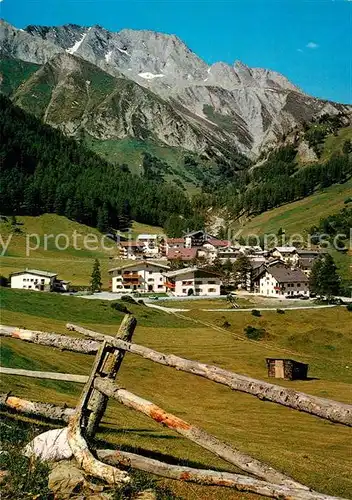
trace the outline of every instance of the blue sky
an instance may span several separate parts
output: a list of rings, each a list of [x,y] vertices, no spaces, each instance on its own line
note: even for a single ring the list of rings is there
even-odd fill
[[[311,95],[352,104],[352,0],[26,0],[0,0],[0,16],[19,28],[29,24],[58,25],[70,22],[88,26],[99,24],[110,30],[117,31],[123,28],[148,29],[177,34],[190,48],[209,63],[224,61],[231,64],[238,59],[251,66],[270,68],[281,72]]]

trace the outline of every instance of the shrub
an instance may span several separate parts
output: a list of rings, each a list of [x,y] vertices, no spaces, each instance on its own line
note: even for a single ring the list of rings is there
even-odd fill
[[[137,301],[132,297],[128,295],[125,295],[121,296],[121,301],[136,305],[137,303]]]
[[[143,305],[145,305],[145,303],[143,299],[139,299],[138,302],[138,304]]]
[[[125,305],[122,304],[118,302],[112,302],[110,306],[112,308],[117,311],[127,314],[130,314],[130,312]]]
[[[263,339],[266,335],[266,333],[265,329],[261,328],[259,329],[249,325],[244,330],[246,337],[251,340],[259,340]]]
[[[0,275],[0,286],[3,287],[8,287],[10,283],[10,282],[9,278],[6,277],[2,275]]]
[[[352,303],[349,303],[346,307],[346,309],[350,312],[352,312]]]
[[[229,328],[231,325],[226,319],[222,325],[223,328]]]
[[[285,314],[285,311],[281,309],[277,309],[277,313],[280,314]]]
[[[256,317],[261,317],[261,312],[258,310],[254,310],[256,309],[252,310],[251,314]]]

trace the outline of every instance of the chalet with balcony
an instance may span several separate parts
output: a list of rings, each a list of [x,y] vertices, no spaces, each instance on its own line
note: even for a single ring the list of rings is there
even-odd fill
[[[300,268],[293,268],[280,264],[278,265],[266,266],[256,278],[257,286],[257,291],[262,295],[278,298],[300,296],[309,297],[309,279]]]
[[[37,291],[54,291],[56,284],[61,283],[57,279],[58,274],[52,272],[44,271],[33,269],[26,269],[26,270],[13,273],[10,276],[10,284],[11,288],[32,290]]]
[[[163,264],[155,263],[148,261],[141,261],[139,262],[128,264],[109,270],[111,289],[113,293],[130,293],[134,291],[142,293],[152,292],[157,293],[167,292],[165,275],[163,274],[169,270],[169,266]]]

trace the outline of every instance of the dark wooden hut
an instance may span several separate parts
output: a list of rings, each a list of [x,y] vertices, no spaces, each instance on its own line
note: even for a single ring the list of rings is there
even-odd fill
[[[299,362],[291,359],[275,358],[266,358],[266,362],[268,370],[268,376],[281,379],[294,380],[303,380],[307,379],[309,365],[304,363]]]

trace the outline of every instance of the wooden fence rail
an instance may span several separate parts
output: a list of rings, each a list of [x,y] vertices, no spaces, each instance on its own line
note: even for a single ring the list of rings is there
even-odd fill
[[[97,352],[90,376],[1,368],[0,373],[85,383],[84,387],[75,410],[23,400],[7,395],[0,395],[0,406],[56,419],[68,421],[68,443],[77,461],[86,472],[110,483],[125,483],[130,481],[129,475],[114,465],[127,465],[175,479],[231,487],[241,491],[248,491],[275,498],[295,500],[324,500],[336,498],[315,492],[281,472],[234,448],[199,428],[165,411],[151,402],[141,398],[117,385],[114,380],[122,362],[125,352],[131,352],[161,364],[204,377],[237,390],[255,395],[261,399],[266,399],[332,420],[351,425],[346,417],[352,416],[352,407],[328,400],[318,398],[253,379],[213,366],[158,352],[130,342],[136,325],[135,319],[129,315],[124,318],[116,337],[107,336],[75,325],[66,325],[70,329],[94,338],[96,342],[33,331],[19,330],[12,327],[0,327],[0,335],[13,337],[43,345],[90,354]],[[87,437],[93,437],[106,408],[107,401],[110,397],[166,426],[230,463],[257,477],[250,477],[237,474],[197,469],[167,464],[145,457],[120,451],[104,450],[92,453],[86,440]],[[291,397],[297,406],[292,406],[292,401],[286,402]]]
[[[106,340],[114,347],[137,355],[163,365],[175,368],[178,370],[197,375],[227,386],[233,390],[250,394],[262,400],[270,401],[293,409],[311,414],[330,421],[352,427],[352,405],[346,404],[332,400],[318,397],[270,383],[248,377],[214,366],[186,359],[178,356],[165,354],[137,344],[118,339],[74,325],[67,324],[68,328],[82,334],[95,338],[99,342],[88,340],[80,339],[49,333],[20,329],[13,327],[0,325],[0,336],[10,337],[61,349],[88,354],[96,353],[102,340]]]

